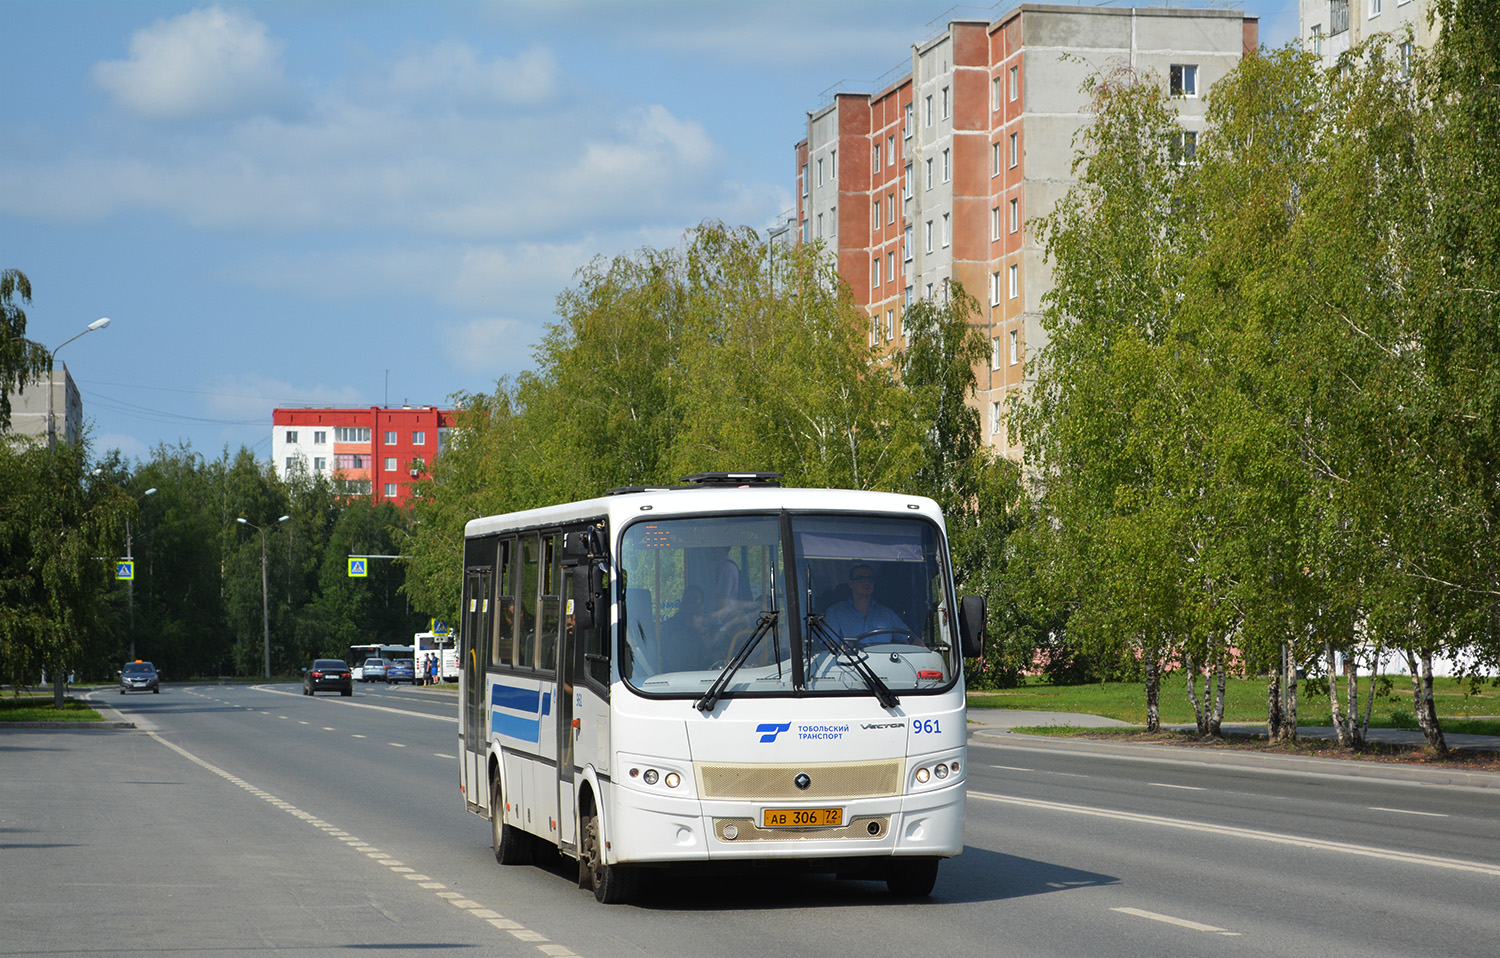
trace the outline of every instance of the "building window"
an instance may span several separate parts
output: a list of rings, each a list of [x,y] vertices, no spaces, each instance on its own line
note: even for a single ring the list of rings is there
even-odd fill
[[[1169,68],[1169,82],[1171,95],[1190,98],[1197,97],[1198,93],[1197,75],[1198,69],[1197,65],[1179,64],[1172,64]]]
[[[1314,24],[1311,29],[1311,36],[1313,52],[1318,56],[1322,56],[1323,52],[1323,32],[1321,24]]]
[[[925,250],[929,253],[933,252],[934,248],[934,225],[932,219],[925,222]]]
[[[801,181],[801,194],[804,198],[808,196],[808,164],[803,164],[801,168],[801,173],[799,178]]]
[[[1000,207],[993,207],[991,211],[991,241],[1000,239]]]
[[[1413,44],[1410,40],[1402,42],[1399,46],[1399,57],[1401,69],[1401,73],[1403,77],[1410,77],[1412,73],[1414,50]]]
[[[811,239],[810,226],[809,221],[804,218],[801,225],[802,237],[803,243],[807,242]]]
[[[285,441],[290,444],[294,444],[298,442],[298,432],[294,430],[285,432]]]
[[[370,442],[371,430],[367,427],[335,427],[335,442],[366,443]]]
[[[1001,145],[997,142],[992,144],[992,176],[997,175],[1001,172]]]
[[[1172,148],[1173,158],[1179,165],[1183,165],[1194,160],[1196,151],[1196,131],[1179,131],[1173,135]]]
[[[353,453],[339,453],[334,456],[336,468],[342,470],[353,470],[368,469],[370,457],[366,455]]]
[[[997,371],[1001,366],[1001,352],[1000,339],[997,337],[991,339],[991,347],[990,368]]]
[[[1009,364],[1014,365],[1019,362],[1018,331],[1012,330],[1009,334]]]
[[[393,483],[386,483],[384,486],[384,495],[387,497],[395,497],[397,494],[397,484]]]
[[[816,162],[816,171],[817,185],[821,187],[824,181],[823,176],[823,158],[818,158]]]
[[[872,228],[878,231],[881,225],[881,203],[878,199],[873,201],[873,205]]]
[[[881,263],[879,255],[872,258],[872,265],[871,269],[872,281],[872,288],[880,286],[880,277]]]
[[[934,160],[930,157],[925,160],[925,187],[930,190],[934,185]]]
[[[992,112],[1000,109],[1001,101],[1001,81],[999,77],[993,77],[991,83],[991,99],[990,104]]]
[[[1009,231],[1013,233],[1017,232],[1019,228],[1019,200],[1014,198],[1009,201]]]
[[[1019,92],[1019,82],[1018,67],[1011,67],[1008,74],[1009,78],[1009,99],[1013,101],[1017,100]]]
[[[425,445],[425,431],[414,431],[412,434],[412,444],[418,446]]]
[[[886,341],[888,342],[895,338],[895,329],[894,310],[888,309],[886,312],[885,333]]]
[[[397,459],[394,457],[385,457],[383,461],[384,463],[383,469],[387,472],[394,472],[397,468]]]
[[[1000,300],[1000,271],[994,271],[990,277],[990,305],[995,306],[999,304]],[[996,362],[998,365],[998,345],[996,345]]]
[[[1018,133],[1012,133],[1009,137],[1009,168],[1015,168],[1018,164],[1019,154]]]
[[[904,238],[903,242],[904,254],[904,262],[910,263],[913,258],[913,242],[912,227],[908,225],[904,231]]]
[[[894,251],[887,252],[887,275],[888,281],[894,281],[896,277],[896,255]]]
[[[927,283],[925,287],[925,297],[930,302],[933,298],[934,287],[932,283]]]
[[[294,469],[297,461],[297,457],[285,457],[285,473],[291,473]]]
[[[820,240],[823,236],[823,214],[819,212],[816,216],[816,237]]]
[[[942,216],[942,244],[944,248],[949,247],[951,240],[951,214],[945,212]]]
[[[893,193],[887,195],[888,224],[894,225],[896,213],[895,197]]]
[[[991,429],[992,435],[998,435],[1000,432],[1001,418],[1001,402],[990,402],[991,420]]]
[[[837,149],[830,151],[830,181],[836,181],[837,177]]]
[[[327,443],[327,435],[326,431],[315,431],[313,435],[314,436],[313,440],[314,444],[322,445]]]
[[[873,156],[872,169],[877,170],[881,167],[881,147],[879,143],[873,144]]]
[[[327,459],[324,457],[314,457],[313,462],[315,472],[320,473],[325,472],[327,468]]]
[[[837,206],[830,208],[830,236],[836,236],[837,234],[838,223]]]
[[[892,168],[895,164],[896,155],[895,144],[895,139],[894,135],[888,135],[886,143],[887,151],[887,166]]]
[[[913,134],[913,109],[912,105],[908,103],[905,107],[904,126],[904,139],[910,139]]]
[[[912,180],[913,172],[913,164],[907,163],[904,169],[904,177],[903,194],[905,199],[911,199],[913,195],[913,184]]]
[[[1019,270],[1018,265],[1009,265],[1008,276],[1008,286],[1009,298],[1015,299],[1018,295],[1019,287]]]
[[[908,307],[912,306],[914,299],[914,287],[910,285],[906,285],[904,292],[904,306]]]
[[[924,126],[930,127],[933,123],[933,97],[929,95],[925,98],[924,105]]]
[[[1383,10],[1383,0],[1369,0],[1369,16],[1372,18],[1379,16]]]
[[[944,87],[941,91],[941,101],[942,117],[947,119],[950,115],[949,100],[949,87]]]
[[[872,324],[870,332],[870,344],[874,346],[879,344],[881,340],[881,327],[879,314],[872,315]]]
[[[394,445],[398,443],[398,433],[393,430],[389,431],[385,431],[383,441],[385,445]]]
[[[943,162],[942,166],[943,182],[949,182],[951,179],[951,149],[945,149],[942,154],[942,158]]]

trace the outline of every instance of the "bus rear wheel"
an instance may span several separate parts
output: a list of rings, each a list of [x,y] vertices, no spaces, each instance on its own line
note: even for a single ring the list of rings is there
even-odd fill
[[[889,892],[894,896],[900,898],[924,898],[930,896],[935,885],[940,860],[936,858],[906,858],[894,860],[890,865],[886,880]]]
[[[492,842],[497,862],[503,865],[524,865],[531,863],[531,841],[529,836],[521,830],[504,823],[500,780],[497,774],[491,778],[490,797],[490,814],[492,826]]]
[[[626,903],[635,897],[638,885],[638,872],[626,866],[605,864],[598,815],[593,813],[587,816],[583,825],[580,853],[581,870],[587,874],[597,901],[604,904],[615,904]]]

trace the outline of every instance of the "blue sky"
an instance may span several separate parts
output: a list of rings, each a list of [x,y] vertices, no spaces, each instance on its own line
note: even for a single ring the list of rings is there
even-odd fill
[[[457,391],[483,392],[532,364],[531,350],[576,270],[595,257],[676,243],[688,227],[709,218],[764,228],[793,203],[792,147],[805,133],[805,114],[833,87],[861,88],[907,60],[909,47],[952,19],[989,16],[995,8],[913,0],[639,0],[497,0],[490,2],[331,0],[207,4],[148,0],[0,0],[7,55],[0,59],[0,267],[20,268],[34,283],[27,335],[53,348],[104,315],[113,322],[60,352],[82,392],[96,454],[115,447],[132,459],[183,441],[209,457],[247,445],[266,457],[275,406],[441,404]],[[1247,12],[1261,17],[1261,42],[1280,46],[1296,33],[1296,0],[1244,0]]]

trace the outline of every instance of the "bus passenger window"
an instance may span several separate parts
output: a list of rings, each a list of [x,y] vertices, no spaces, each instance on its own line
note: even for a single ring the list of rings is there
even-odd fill
[[[517,564],[513,561],[515,544],[512,540],[500,542],[498,559],[499,575],[499,596],[495,619],[495,633],[490,662],[491,666],[510,666],[513,648],[515,600],[515,568]]]
[[[528,669],[538,667],[535,657],[538,604],[539,546],[539,537],[533,536],[521,540],[522,556],[516,614],[519,618],[515,662],[516,667]]]
[[[536,667],[540,669],[550,671],[555,669],[560,622],[560,536],[555,534],[542,539],[543,557],[544,593],[541,599],[541,627],[538,635]]]

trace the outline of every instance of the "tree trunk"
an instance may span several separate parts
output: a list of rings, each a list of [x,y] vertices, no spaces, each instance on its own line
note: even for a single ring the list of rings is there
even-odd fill
[[[1357,749],[1362,747],[1365,743],[1364,731],[1358,720],[1358,692],[1359,684],[1357,659],[1353,653],[1351,644],[1351,652],[1346,654],[1344,670],[1346,682],[1347,706],[1347,718],[1351,747]],[[1371,683],[1373,688],[1374,678],[1372,673]]]
[[[1342,713],[1336,668],[1337,655],[1330,640],[1325,639],[1325,665],[1328,682],[1328,691],[1331,720],[1339,747],[1350,748],[1350,738],[1347,724]]]
[[[1359,735],[1361,743],[1368,741],[1368,733],[1376,690],[1379,666],[1381,661],[1382,647],[1378,642],[1375,647],[1372,662],[1371,680],[1366,699],[1365,707],[1359,729]]]
[[[1421,654],[1420,665],[1411,652],[1407,652],[1408,663],[1411,669],[1416,716],[1420,727],[1429,746],[1440,754],[1446,754],[1448,750],[1435,709],[1431,667],[1431,652],[1424,649]]]
[[[1284,660],[1286,664],[1286,704],[1283,731],[1283,739],[1289,741],[1296,741],[1298,737],[1298,686],[1297,663],[1293,649],[1289,646],[1284,646]]]
[[[1281,672],[1279,668],[1271,673],[1267,688],[1267,725],[1268,741],[1275,742],[1280,740],[1283,724],[1283,718],[1281,708]]]
[[[1208,683],[1205,677],[1204,700],[1201,706],[1196,690],[1197,670],[1191,654],[1184,652],[1184,671],[1186,671],[1188,696],[1193,707],[1198,735],[1202,736],[1206,734],[1206,716],[1208,691]]]
[[[1224,712],[1226,684],[1226,668],[1221,662],[1215,666],[1216,684],[1215,698],[1209,721],[1208,734],[1217,738],[1222,737],[1222,721]]]
[[[1160,680],[1159,667],[1154,649],[1146,649],[1146,668],[1147,732],[1160,732],[1159,695],[1159,684]]]

